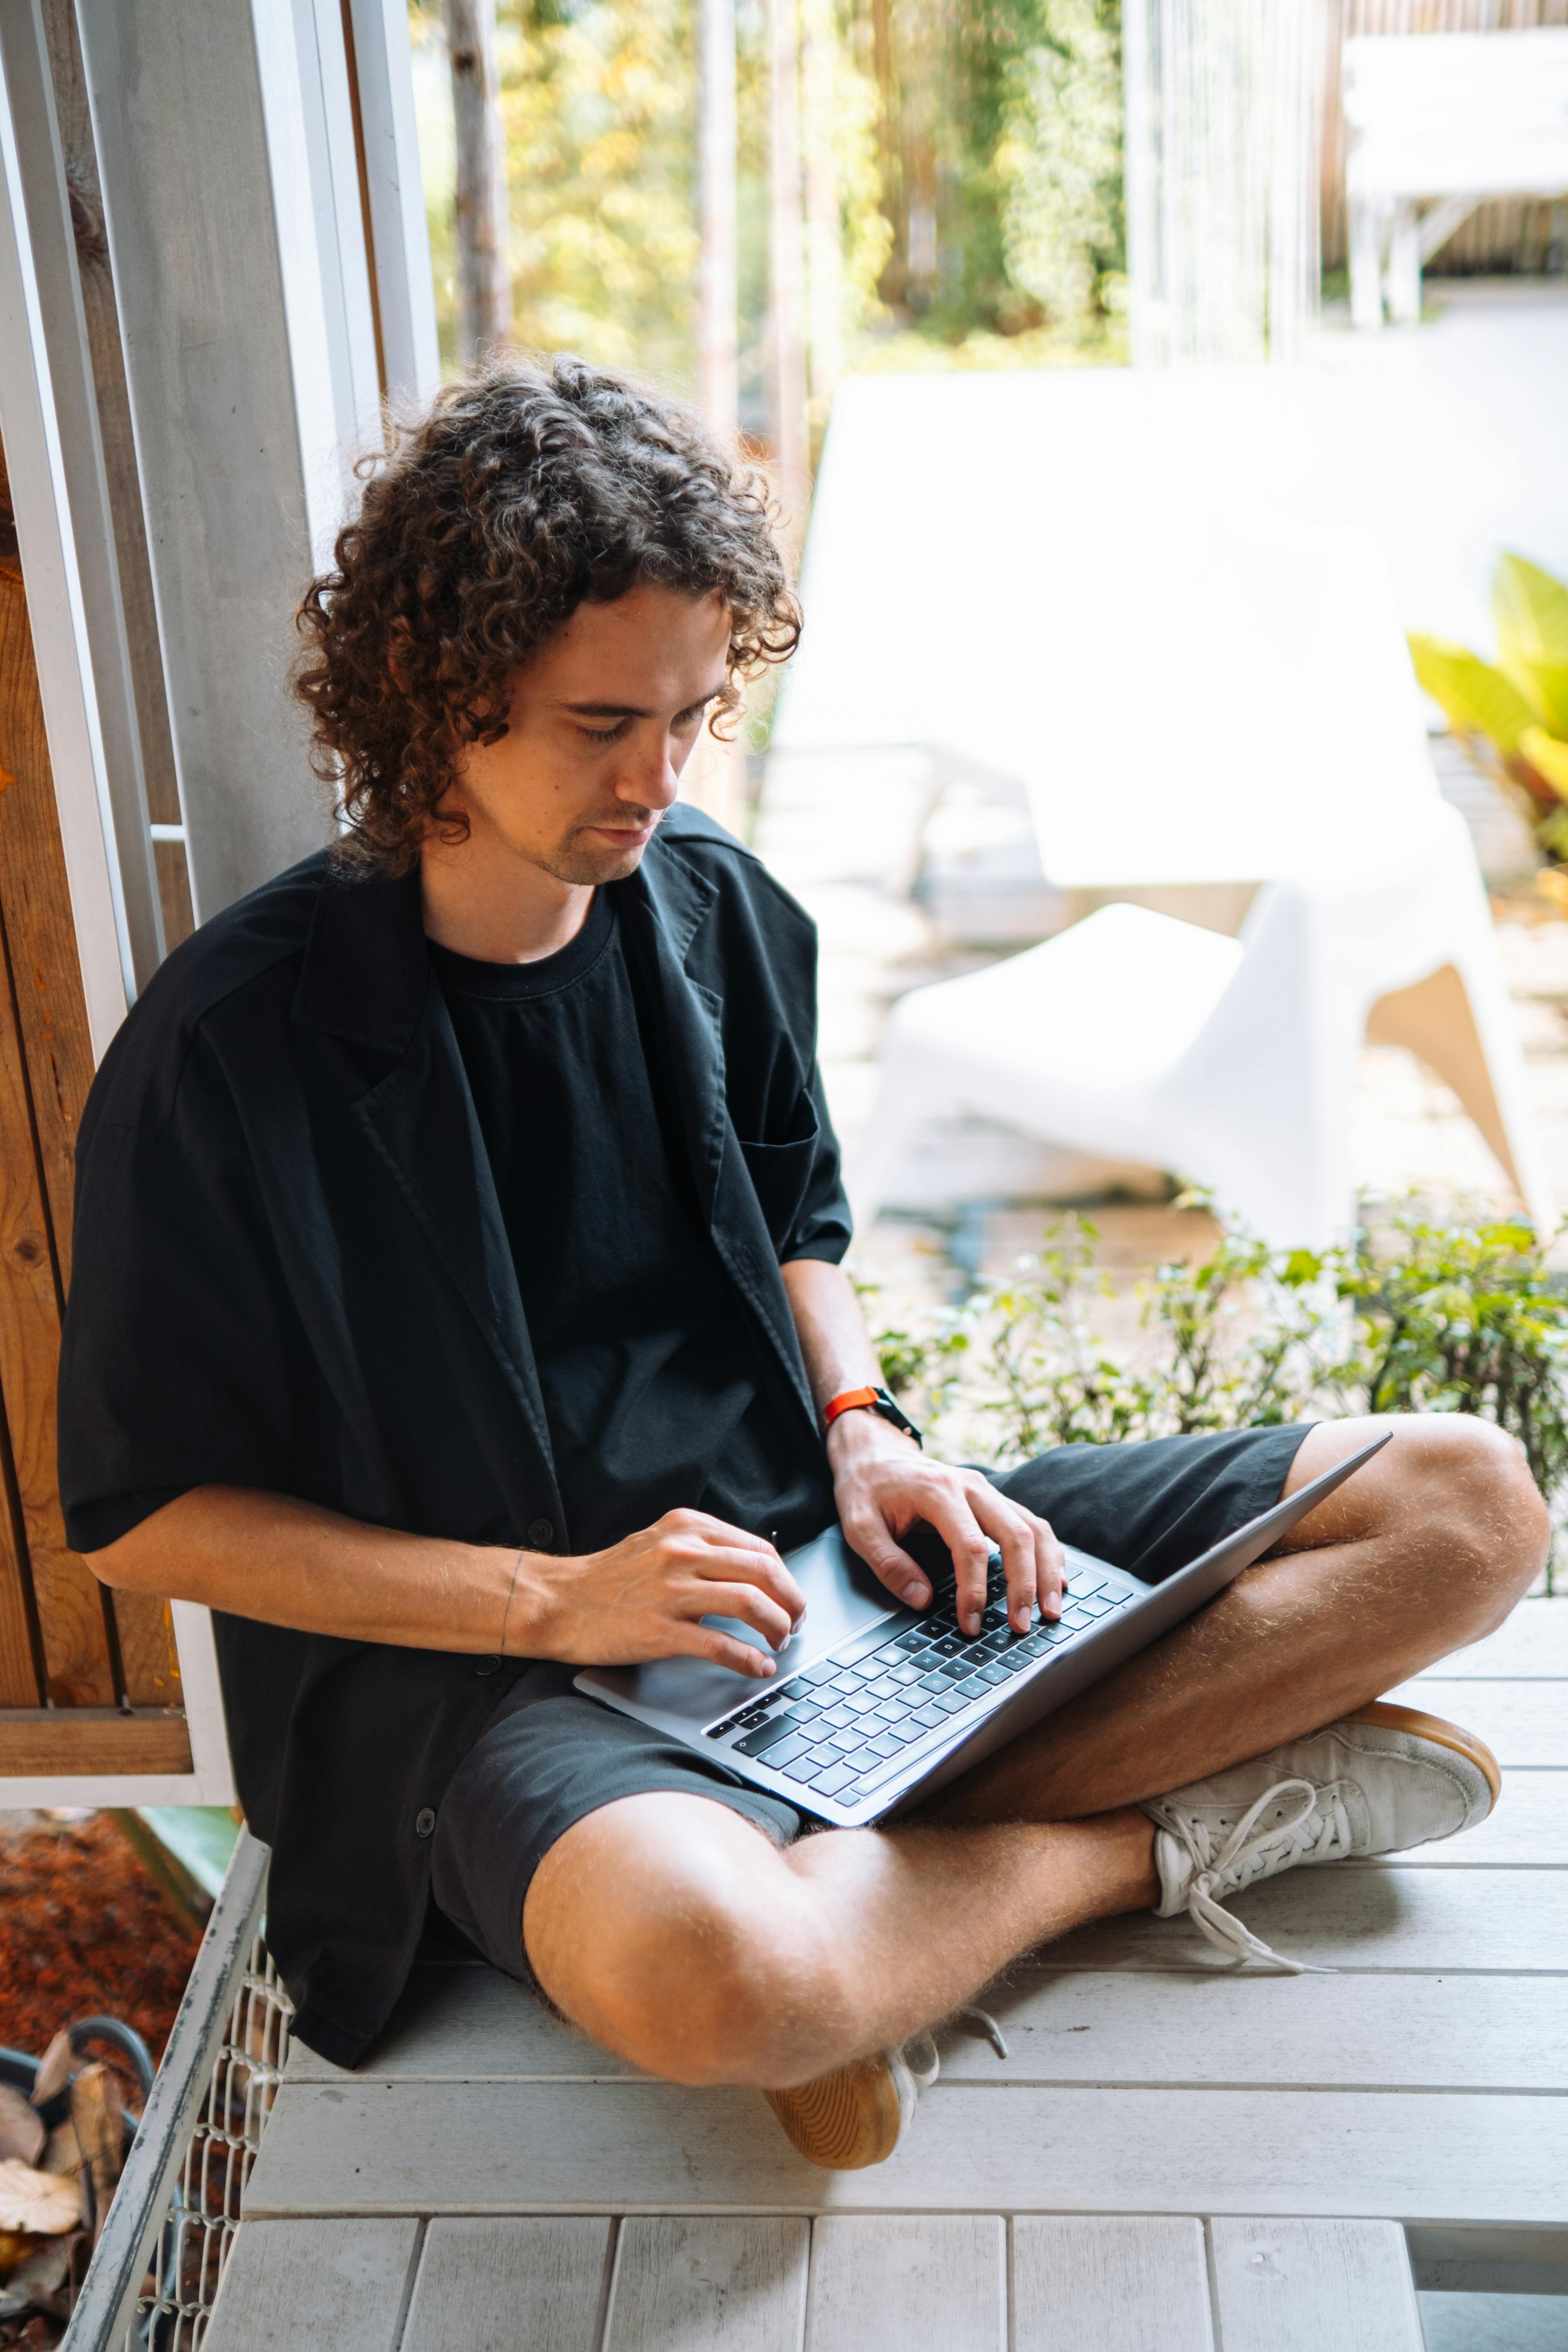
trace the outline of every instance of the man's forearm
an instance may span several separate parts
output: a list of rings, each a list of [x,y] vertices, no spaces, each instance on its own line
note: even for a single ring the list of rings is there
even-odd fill
[[[522,1620],[517,1551],[378,1528],[287,1496],[210,1485],[192,1490],[151,1516],[112,1545],[88,1556],[89,1564],[104,1583],[186,1600],[247,1618],[347,1639],[469,1654],[519,1654]]]
[[[818,1410],[832,1397],[852,1388],[882,1384],[882,1374],[852,1284],[840,1266],[817,1260],[801,1259],[784,1265],[781,1273]]]

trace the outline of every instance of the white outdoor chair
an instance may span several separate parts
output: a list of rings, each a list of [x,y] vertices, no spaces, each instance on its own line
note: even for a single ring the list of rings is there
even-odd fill
[[[1538,28],[1481,32],[1359,37],[1346,41],[1343,54],[1347,202],[1353,323],[1362,329],[1383,326],[1384,296],[1392,320],[1413,324],[1420,319],[1422,267],[1487,197],[1568,194],[1568,28]]]
[[[894,1011],[883,1097],[848,1173],[861,1213],[886,1196],[923,1087],[927,1115],[960,1101],[1037,1135],[1204,1177],[1272,1238],[1321,1242],[1352,1215],[1348,1130],[1355,1055],[1374,1006],[1376,1034],[1410,1045],[1454,1085],[1539,1222],[1551,1213],[1526,1108],[1522,1062],[1469,838],[1439,794],[1385,558],[1370,533],[1277,513],[1258,488],[1268,452],[1245,445],[1253,392],[1235,373],[1088,370],[1052,377],[854,380],[840,391],[827,440],[802,581],[808,626],[773,740],[793,757],[919,745],[1026,789],[1044,876],[1058,887],[1117,890],[1235,881],[1260,885],[1232,990],[1219,993],[1235,944],[1188,938],[1186,927],[1110,933],[1141,946],[1138,1013],[1099,1011],[1100,923],[989,972],[921,993]],[[1149,960],[1155,935],[1177,956],[1170,981]],[[1036,1017],[1035,986],[1062,1009],[1048,1024]]]
[[[1354,1206],[1347,1141],[1358,1050],[1370,1024],[1379,1040],[1411,1046],[1453,1087],[1543,1230],[1552,1209],[1523,1109],[1510,1010],[1498,979],[1486,903],[1474,870],[1434,844],[1423,876],[1404,863],[1345,887],[1298,878],[1262,890],[1237,940],[1129,904],[1107,907],[1047,943],[973,974],[910,992],[894,1006],[884,1045],[879,1095],[848,1175],[857,1223],[868,1225],[888,1196],[917,1133],[928,1120],[969,1116],[994,1119],[1063,1146],[1163,1168],[1211,1187],[1219,1203],[1276,1247],[1323,1247],[1347,1231]],[[1462,822],[1447,811],[1438,835]]]

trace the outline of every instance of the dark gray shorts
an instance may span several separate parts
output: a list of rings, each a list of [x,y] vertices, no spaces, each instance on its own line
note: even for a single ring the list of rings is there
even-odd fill
[[[662,1790],[709,1797],[742,1814],[782,1847],[805,1826],[795,1808],[741,1781],[723,1766],[573,1690],[571,1666],[531,1665],[500,1703],[455,1775],[439,1809],[434,1841],[432,1892],[437,1906],[497,1968],[528,1979],[520,1934],[522,1908],[531,1877],[544,1853],[577,1820],[623,1797]],[[1275,1501],[1310,1423],[1118,1445],[1060,1447],[994,1479],[998,1488],[1049,1521],[1061,1540],[1157,1583]]]

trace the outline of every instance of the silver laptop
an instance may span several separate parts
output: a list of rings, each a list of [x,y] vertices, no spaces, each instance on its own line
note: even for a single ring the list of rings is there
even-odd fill
[[[1387,1433],[1251,1521],[1156,1586],[1068,1546],[1068,1587],[1059,1622],[1036,1617],[1025,1636],[1008,1627],[1000,1555],[994,1553],[981,1632],[972,1639],[958,1628],[950,1564],[924,1613],[897,1604],[835,1528],[785,1557],[807,1605],[799,1628],[777,1655],[775,1677],[766,1685],[704,1661],[682,1658],[578,1673],[574,1686],[722,1763],[741,1778],[835,1825],[865,1826],[933,1791],[1029,1727],[1205,1604],[1389,1441]],[[704,1621],[765,1651],[763,1636],[739,1621],[713,1617]]]

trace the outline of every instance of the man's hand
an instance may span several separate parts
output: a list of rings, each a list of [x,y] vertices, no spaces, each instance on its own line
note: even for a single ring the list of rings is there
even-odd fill
[[[680,1655],[700,1657],[759,1679],[773,1675],[773,1661],[751,1645],[700,1622],[707,1614],[736,1619],[754,1628],[775,1651],[784,1647],[805,1608],[800,1590],[773,1545],[697,1509],[679,1508],[605,1550],[579,1557],[523,1553],[505,1632],[508,1654],[581,1664],[624,1664]]]
[[[847,1541],[887,1587],[909,1606],[923,1609],[932,1598],[929,1580],[895,1539],[923,1520],[942,1537],[954,1561],[960,1623],[972,1635],[979,1631],[991,1552],[999,1549],[1005,1570],[1010,1622],[1016,1632],[1026,1632],[1035,1602],[1046,1617],[1058,1616],[1067,1576],[1062,1548],[1047,1522],[1004,1496],[979,1473],[948,1465],[925,1456],[909,1438],[869,1410],[857,1409],[840,1414],[826,1436],[840,1521]]]

